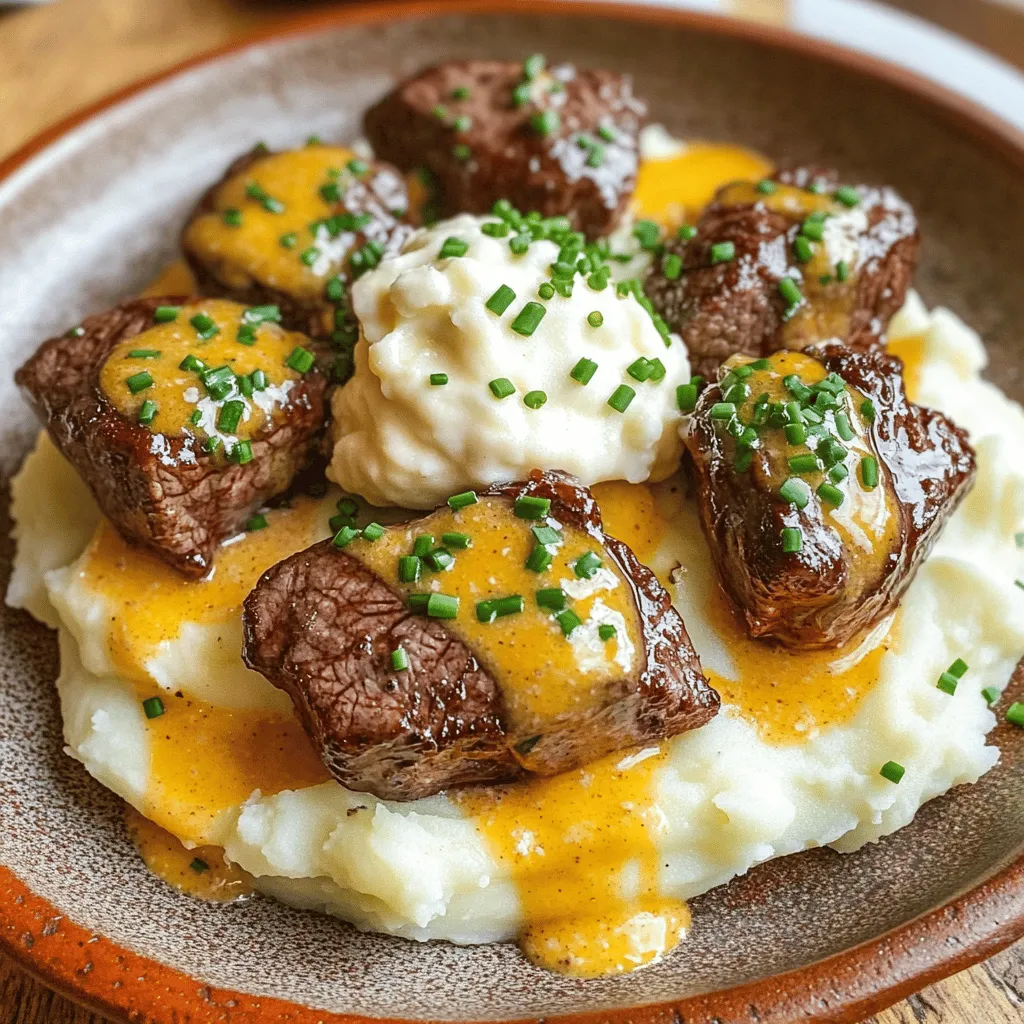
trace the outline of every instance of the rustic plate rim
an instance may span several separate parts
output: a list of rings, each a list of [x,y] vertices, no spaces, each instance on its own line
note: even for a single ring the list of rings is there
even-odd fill
[[[1022,856],[961,896],[880,936],[814,964],[728,989],[647,1006],[545,1018],[547,1024],[563,1021],[575,1024],[724,1024],[794,1024],[811,1021],[852,1024],[927,985],[989,957],[1024,935],[1024,860]],[[0,864],[0,951],[52,988],[83,1005],[116,1019],[168,1024],[177,1019],[246,1024],[370,1024],[375,1018],[331,1013],[280,1000],[214,989],[171,967],[132,952],[68,920],[55,906],[29,889],[9,868]],[[515,13],[663,24],[782,50],[883,82],[925,106],[1024,176],[1024,133],[992,111],[916,72],[847,47],[776,26],[690,10],[589,0],[516,0]],[[159,84],[227,55],[294,36],[317,34],[350,25],[464,14],[508,13],[507,0],[373,0],[280,19],[136,81],[81,108],[39,132],[0,162],[0,185],[66,134],[103,112]],[[1024,674],[1023,660],[1014,677]]]

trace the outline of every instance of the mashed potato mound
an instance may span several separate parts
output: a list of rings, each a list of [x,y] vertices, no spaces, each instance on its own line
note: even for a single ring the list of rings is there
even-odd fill
[[[352,306],[361,326],[353,378],[333,397],[333,458],[328,475],[343,488],[375,504],[432,509],[453,493],[523,477],[536,466],[567,470],[588,486],[604,480],[662,480],[677,467],[681,453],[675,387],[691,377],[684,346],[675,336],[667,347],[648,314],[631,295],[619,297],[613,284],[596,292],[578,277],[571,298],[553,297],[537,329],[527,338],[511,330],[511,323],[527,302],[534,301],[560,251],[553,241],[534,241],[524,255],[513,255],[507,238],[490,238],[480,228],[495,218],[461,215],[415,234],[400,253],[361,277],[352,289]],[[662,360],[666,373],[661,381],[636,382],[625,370],[640,357]],[[624,414],[608,405],[609,396],[624,383],[637,393]],[[485,305],[502,285],[514,290],[515,298],[500,316]],[[597,362],[597,371],[585,386],[569,375],[582,357]],[[440,259],[441,246],[451,237],[468,246],[463,256]],[[517,392],[501,400],[491,393],[490,380],[509,379]],[[533,391],[545,392],[546,404],[529,408],[523,398]],[[431,374],[447,374],[447,385],[431,386]],[[587,318],[597,312],[604,322],[594,327]]]
[[[879,662],[878,679],[849,719],[787,743],[772,743],[753,717],[733,705],[703,728],[674,739],[653,783],[665,826],[658,838],[664,894],[687,899],[765,860],[823,844],[847,852],[904,826],[923,803],[958,784],[973,782],[996,763],[999,752],[984,741],[995,720],[980,690],[1005,685],[1024,646],[1024,593],[1013,582],[1024,575],[1024,551],[1014,546],[1014,533],[1024,529],[1024,413],[979,375],[985,355],[977,336],[944,309],[929,314],[914,296],[892,324],[892,336],[920,334],[924,341],[916,397],[950,415],[969,430],[978,452],[978,480],[910,588],[903,604],[902,627]],[[225,846],[228,857],[256,876],[256,886],[290,903],[336,913],[360,926],[414,938],[480,942],[515,936],[523,916],[516,888],[461,810],[443,795],[403,805],[385,802],[330,782],[268,796],[258,792],[218,817],[203,840]],[[98,640],[82,581],[54,561],[73,562],[96,516],[76,502],[53,500],[76,486],[74,473],[44,440],[30,457],[13,489],[19,546],[9,601],[61,626],[62,671],[59,685],[68,749],[100,781],[143,810],[149,766],[146,722],[134,690],[92,651],[85,666],[78,645]],[[730,656],[702,609],[713,571],[692,504],[679,497],[670,512],[671,529],[660,550],[649,559],[662,574],[680,564],[676,601],[707,669],[728,678]],[[280,697],[260,676],[238,673],[224,690],[204,681],[206,699],[259,706]],[[182,686],[192,664],[187,645],[176,644],[163,653],[163,669]],[[958,656],[971,666],[953,697],[936,688],[937,676]],[[902,784],[893,785],[879,775],[879,766],[890,759],[907,768]],[[436,368],[415,344],[410,374]]]

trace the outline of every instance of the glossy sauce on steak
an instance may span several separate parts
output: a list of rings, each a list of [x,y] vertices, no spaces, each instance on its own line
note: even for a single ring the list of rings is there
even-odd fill
[[[712,379],[719,365],[732,355],[767,356],[781,348],[798,350],[823,340],[841,341],[856,351],[881,345],[889,319],[902,305],[916,265],[919,236],[912,208],[891,188],[838,186],[833,174],[798,168],[758,182],[739,182],[723,187],[702,216],[692,238],[672,240],[644,286],[656,310],[686,342],[695,373]]]
[[[57,446],[90,487],[100,507],[126,539],[145,546],[182,573],[200,577],[210,569],[217,544],[240,530],[259,504],[285,491],[310,457],[325,422],[326,379],[317,368],[307,337],[281,329],[274,307],[245,307],[229,301],[156,298],[131,301],[86,319],[74,332],[46,342],[15,376]]]
[[[366,135],[378,156],[405,170],[424,167],[434,176],[440,191],[440,215],[489,212],[496,201],[504,198],[521,210],[568,217],[574,229],[596,238],[615,227],[634,189],[638,165],[638,135],[646,116],[646,105],[633,95],[630,78],[603,70],[578,70],[567,64],[545,70],[543,58],[534,56],[521,63],[476,60],[451,62],[431,68],[404,82],[365,114]]]
[[[551,776],[621,748],[655,741],[703,724],[717,712],[718,698],[705,681],[682,622],[665,591],[624,545],[602,533],[599,512],[589,493],[563,476],[539,473],[527,483],[499,489],[410,523],[387,528],[377,539],[345,534],[286,560],[266,574],[245,604],[246,663],[288,691],[331,772],[346,786],[394,799],[412,799],[468,782],[511,780],[527,772]]]
[[[914,405],[905,399],[900,361],[879,351],[857,352],[832,343],[800,353],[782,352],[752,362],[736,356],[723,366],[719,383],[703,392],[690,424],[686,442],[692,458],[702,528],[711,548],[722,585],[754,637],[771,637],[788,646],[804,649],[840,646],[893,611],[945,523],[968,491],[975,472],[975,457],[964,432],[940,413]]]

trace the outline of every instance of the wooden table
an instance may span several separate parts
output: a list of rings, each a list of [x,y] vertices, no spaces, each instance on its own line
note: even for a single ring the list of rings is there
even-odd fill
[[[285,0],[62,0],[54,5],[0,13],[0,157],[4,156],[48,123],[136,79],[294,11],[298,4]],[[1024,1020],[1024,941],[986,963],[929,988],[873,1019],[869,1024],[1021,1024]],[[901,0],[900,5],[939,21],[1024,66],[1024,20],[1006,8],[962,0]],[[103,1024],[103,1020],[52,993],[0,956],[0,1024]],[[745,11],[755,6],[753,0],[741,0]],[[759,0],[756,7],[770,8]]]

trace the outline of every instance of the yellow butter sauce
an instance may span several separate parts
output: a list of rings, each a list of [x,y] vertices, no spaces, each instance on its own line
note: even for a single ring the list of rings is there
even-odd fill
[[[693,142],[686,145],[678,154],[664,158],[644,160],[640,168],[634,200],[634,208],[637,216],[654,220],[671,230],[687,222],[695,221],[700,212],[712,199],[719,188],[732,181],[762,178],[772,170],[772,163],[756,152],[734,145]]]
[[[139,297],[188,296],[196,294],[198,287],[194,275],[186,262],[182,259],[178,259],[164,267],[153,281],[139,293]]]
[[[888,346],[889,353],[898,357],[903,361],[903,377],[908,398],[912,401],[917,401],[920,393],[920,388],[922,368],[925,352],[926,338],[923,333],[917,333],[890,340]]]
[[[243,900],[253,893],[252,877],[240,867],[227,861],[221,848],[213,846],[185,847],[180,840],[127,804],[125,810],[125,823],[128,834],[148,869],[172,887],[192,897],[210,902],[227,903]]]
[[[163,643],[177,638],[184,623],[228,625],[240,617],[242,602],[267,567],[325,537],[329,504],[302,498],[290,508],[267,512],[269,526],[228,543],[219,550],[211,574],[202,580],[188,580],[153,556],[126,543],[107,521],[100,524],[78,571],[86,587],[106,600],[109,653],[120,675],[134,684],[140,701],[159,695],[165,712],[146,721],[150,766],[144,810],[147,816],[182,838],[201,843],[220,813],[245,801],[256,788],[266,795],[325,782],[329,777],[300,723],[290,711],[220,708],[185,692],[169,693],[157,687],[148,665]]]

